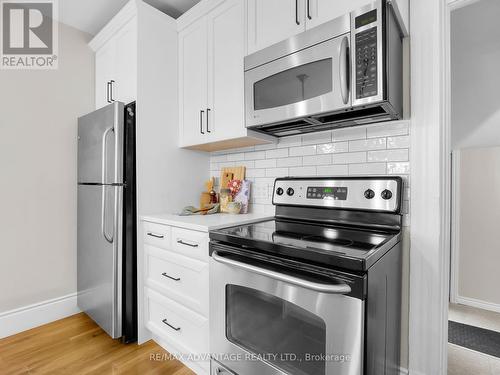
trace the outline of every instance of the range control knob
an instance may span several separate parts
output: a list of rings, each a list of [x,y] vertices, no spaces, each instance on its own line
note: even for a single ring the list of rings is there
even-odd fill
[[[287,195],[289,196],[293,196],[294,194],[294,189],[290,187],[290,188],[287,189]]]
[[[392,198],[393,195],[391,191],[386,189],[387,190],[382,191],[381,196],[384,200],[388,200]]]
[[[373,199],[375,195],[375,192],[373,190],[369,189],[364,192],[364,195],[367,200],[368,199]]]
[[[277,187],[276,194],[279,196],[283,195],[284,191],[280,186],[278,189]]]

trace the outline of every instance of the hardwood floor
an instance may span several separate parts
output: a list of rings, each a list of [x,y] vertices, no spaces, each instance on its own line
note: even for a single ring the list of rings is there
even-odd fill
[[[150,341],[140,346],[136,344],[123,345],[118,340],[113,340],[88,317],[83,312],[70,317],[0,340],[0,375],[30,374],[73,375],[79,374],[94,375],[127,375],[131,374],[142,375],[154,374],[175,375],[195,375],[192,371],[175,359],[154,360],[149,357],[160,353],[162,359],[169,354],[154,342]]]

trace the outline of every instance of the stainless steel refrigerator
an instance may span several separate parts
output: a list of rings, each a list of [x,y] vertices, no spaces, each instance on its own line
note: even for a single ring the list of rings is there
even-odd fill
[[[136,341],[137,329],[136,258],[135,129],[135,102],[126,106],[118,101],[79,118],[78,123],[78,189],[77,272],[78,306],[113,338],[121,338],[125,342]]]

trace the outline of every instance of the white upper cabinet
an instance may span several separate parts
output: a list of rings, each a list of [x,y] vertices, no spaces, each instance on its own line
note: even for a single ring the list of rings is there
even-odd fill
[[[245,124],[244,91],[244,57],[246,53],[246,0],[225,0],[217,3],[215,7],[210,9],[183,28],[179,34],[179,107],[180,147],[209,151],[269,143],[269,137],[258,135],[246,129]]]
[[[305,5],[305,0],[248,0],[248,52],[249,54],[286,39],[291,36],[299,33],[305,31],[306,24]],[[334,2],[334,0],[329,1]]]
[[[245,14],[244,1],[238,0],[229,0],[208,14],[208,91],[207,119],[206,130],[211,133],[212,141],[217,141],[229,138],[243,137],[246,132],[244,125],[244,68],[243,59],[246,53],[245,46]]]
[[[370,3],[370,0],[343,0],[339,1],[331,0],[306,0],[306,21],[308,29],[314,27],[348,13],[358,8]]]
[[[190,25],[179,34],[179,120],[181,125],[180,129],[181,145],[187,145],[199,144],[206,142],[207,130],[206,131],[207,91],[207,20],[203,17]]]
[[[133,17],[116,29],[107,39],[103,44],[96,45],[90,44],[96,50],[95,63],[95,94],[96,108],[100,108],[114,101],[120,101],[126,103],[136,100],[137,92],[137,18]],[[96,44],[101,40],[97,40]]]
[[[371,0],[248,0],[248,53],[250,54],[295,35],[346,14],[372,2]],[[396,7],[400,21],[404,26],[404,31],[406,35],[409,28],[409,0],[391,0]]]

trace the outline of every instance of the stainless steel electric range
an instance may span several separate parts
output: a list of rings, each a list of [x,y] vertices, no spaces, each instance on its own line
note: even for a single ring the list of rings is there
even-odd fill
[[[400,360],[402,251],[400,242],[401,224],[402,180],[398,177],[379,177],[361,178],[343,177],[339,178],[282,178],[275,181],[273,203],[276,207],[275,218],[257,223],[237,226],[210,232],[210,348],[212,355],[212,374],[265,375],[285,374],[302,375],[386,375],[399,373]]]

